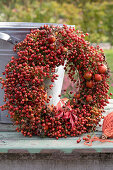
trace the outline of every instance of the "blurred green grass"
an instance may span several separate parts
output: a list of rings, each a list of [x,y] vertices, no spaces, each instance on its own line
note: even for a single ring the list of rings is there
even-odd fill
[[[111,72],[113,72],[113,48],[109,50],[104,50],[104,51],[106,58],[107,61],[110,68]]]
[[[109,84],[110,86],[108,94],[111,93],[113,94],[113,48],[109,50],[104,50],[105,56],[106,56],[106,60],[110,69],[110,73]],[[110,97],[113,99],[113,96]]]

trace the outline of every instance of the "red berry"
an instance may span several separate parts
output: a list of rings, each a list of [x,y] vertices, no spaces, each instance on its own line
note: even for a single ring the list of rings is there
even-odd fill
[[[80,93],[78,93],[76,94],[75,92],[74,97],[78,99],[80,98]]]
[[[91,95],[87,95],[86,97],[86,101],[89,102],[91,102],[93,99]]]
[[[86,32],[86,36],[89,36],[88,32],[87,34]]]
[[[102,80],[102,76],[99,74],[95,74],[95,81],[99,82],[100,81]]]
[[[85,72],[84,74],[84,78],[87,80],[90,80],[92,76],[91,72],[87,71],[89,72]]]
[[[101,66],[98,66],[98,69],[99,73],[103,74],[106,73],[107,70],[107,66],[103,65],[99,65]]]
[[[80,137],[77,141],[77,143],[80,143],[81,141]]]
[[[57,39],[53,36],[51,36],[48,38],[48,42],[51,44],[55,42],[56,40]]]
[[[93,86],[93,81],[91,80],[86,82],[86,87],[92,88]]]
[[[52,98],[52,96],[49,96],[49,98]]]

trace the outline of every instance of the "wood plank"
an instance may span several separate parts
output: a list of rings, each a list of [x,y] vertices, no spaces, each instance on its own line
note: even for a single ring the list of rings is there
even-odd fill
[[[17,130],[15,130],[16,128],[17,127],[12,125],[14,124],[7,124],[3,123],[5,124],[1,123],[0,124],[0,132],[13,132]]]
[[[52,151],[55,152],[71,153],[74,152],[83,152],[87,153],[89,152],[93,153],[100,152],[113,152],[113,143],[107,143],[109,142],[103,143],[97,141],[95,143],[94,141],[92,146],[88,146],[84,145],[84,141],[83,140],[79,143],[76,142],[79,137],[70,137],[66,139],[62,138],[59,139],[59,140],[48,138],[42,138],[35,136],[31,138],[27,137],[24,137],[21,133],[13,132],[0,132],[0,153],[9,153],[7,152],[14,153],[18,152],[31,153],[48,153]],[[99,132],[95,134],[97,135],[95,136],[101,136],[101,132]]]

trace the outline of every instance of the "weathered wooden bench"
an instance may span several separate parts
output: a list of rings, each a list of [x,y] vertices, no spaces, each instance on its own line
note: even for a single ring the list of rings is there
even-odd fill
[[[9,124],[0,124],[0,169],[7,170],[33,170],[37,169],[42,170],[48,169],[46,170],[58,170],[56,169],[65,170],[63,169],[70,170],[75,170],[73,169],[80,170],[87,170],[85,169],[92,170],[100,170],[102,169],[107,170],[112,169],[113,163],[112,158],[113,160],[113,143],[108,143],[95,142],[94,141],[92,146],[86,146],[83,141],[77,144],[76,140],[77,142],[78,137],[70,137],[66,139],[59,139],[59,140],[47,138],[40,138],[36,136],[31,138],[27,137],[24,137],[21,133],[17,133],[14,128],[13,125]],[[113,100],[111,99],[109,104],[105,107],[105,111],[104,115],[108,114],[109,112],[113,111]],[[102,133],[101,128],[97,127],[97,131],[94,133],[98,136],[101,136]]]

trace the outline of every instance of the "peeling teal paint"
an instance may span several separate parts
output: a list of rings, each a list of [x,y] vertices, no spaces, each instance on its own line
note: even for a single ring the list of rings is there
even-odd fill
[[[41,151],[41,149],[39,149],[33,148],[35,149],[29,148],[31,149],[27,149],[29,153],[40,153]]]
[[[97,152],[101,153],[103,149],[104,148],[98,148],[96,149],[95,147],[96,152]]]
[[[62,149],[62,152],[67,153],[72,153],[72,149],[67,149],[69,148],[65,149]]]

